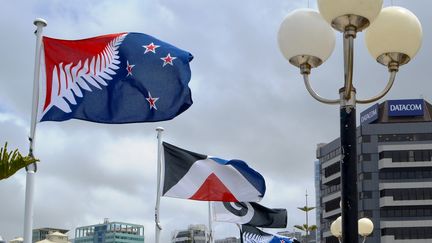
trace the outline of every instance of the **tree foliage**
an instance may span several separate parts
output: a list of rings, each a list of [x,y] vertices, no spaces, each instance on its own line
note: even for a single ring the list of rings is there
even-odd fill
[[[306,220],[305,224],[301,225],[294,225],[294,227],[300,230],[305,232],[305,234],[303,238],[303,242],[308,243],[309,241],[309,233],[315,230],[317,230],[317,226],[315,225],[309,225],[308,222],[308,213],[316,208],[314,207],[308,207],[307,204],[307,191],[306,194],[306,205],[302,207],[298,207],[298,209],[305,213],[306,219]]]
[[[16,149],[13,151],[8,152],[7,149],[7,144],[6,142],[4,148],[0,148],[0,180],[6,179],[14,174],[19,170],[31,164],[39,161],[40,160],[33,158],[35,157],[27,156],[22,156],[18,150]]]

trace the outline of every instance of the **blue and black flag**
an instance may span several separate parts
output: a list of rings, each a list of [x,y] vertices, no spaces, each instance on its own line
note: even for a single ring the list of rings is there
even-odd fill
[[[245,243],[300,243],[297,239],[278,235],[267,233],[260,230],[252,226],[242,225],[242,230],[241,234],[242,242]]]

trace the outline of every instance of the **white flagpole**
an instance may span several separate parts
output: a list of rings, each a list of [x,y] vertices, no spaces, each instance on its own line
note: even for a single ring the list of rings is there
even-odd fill
[[[208,201],[208,207],[209,229],[209,235],[210,241],[208,242],[212,243],[214,242],[213,231],[212,222],[213,220],[211,208],[211,203],[212,202]]]
[[[243,240],[242,229],[241,225],[237,223],[238,224],[236,224],[239,229],[240,235],[240,242],[243,243]]]
[[[29,149],[29,156],[33,157],[34,146],[37,115],[39,94],[39,84],[40,66],[42,39],[42,33],[43,27],[47,26],[47,22],[43,19],[38,18],[34,20],[34,25],[38,27],[35,32],[36,36],[35,64],[34,71],[33,93],[32,104],[32,108],[31,123],[29,141],[30,142]],[[35,173],[37,169],[35,163],[26,167],[27,174],[26,175],[26,184],[25,201],[24,224],[24,234],[23,232],[24,243],[32,243],[33,210],[34,186],[34,181]]]
[[[162,157],[162,132],[165,130],[161,127],[157,127],[156,129],[157,133],[158,145],[157,166],[157,194],[155,210],[155,242],[158,243],[160,242],[160,232],[162,229],[159,219],[159,209],[161,193],[160,188],[161,190],[161,177]]]

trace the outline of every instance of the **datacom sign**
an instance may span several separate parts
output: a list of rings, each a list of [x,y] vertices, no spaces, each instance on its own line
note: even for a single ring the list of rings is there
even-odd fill
[[[378,118],[378,103],[370,107],[364,111],[360,114],[360,123],[363,124],[368,124],[377,120]]]
[[[391,116],[423,116],[424,114],[424,100],[422,99],[411,99],[407,100],[388,100],[387,105],[388,103],[388,115]]]

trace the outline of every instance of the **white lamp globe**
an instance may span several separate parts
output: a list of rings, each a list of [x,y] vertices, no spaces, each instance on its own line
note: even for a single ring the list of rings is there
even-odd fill
[[[390,53],[399,53],[407,55],[411,60],[416,54],[421,47],[422,39],[422,29],[421,24],[417,17],[410,11],[404,8],[395,6],[393,7],[388,7],[383,9],[375,22],[365,31],[365,38],[366,44],[371,55],[376,59],[382,55]]]
[[[360,235],[364,237],[369,236],[373,231],[373,227],[374,227],[373,223],[370,219],[366,218],[362,218],[358,220],[358,229],[359,235]]]
[[[342,235],[342,223],[341,221],[342,219],[340,215],[331,225],[330,228],[330,232],[331,230],[332,235],[338,238],[340,238]]]
[[[333,20],[341,16],[348,15],[348,14],[360,16],[366,18],[371,24],[380,12],[383,4],[383,0],[317,0],[318,7],[321,14],[327,22],[331,24]]]
[[[280,50],[286,59],[289,60],[297,56],[311,56],[319,59],[318,65],[311,65],[315,67],[326,61],[333,51],[335,44],[335,33],[330,26],[321,16],[318,12],[310,9],[299,9],[292,12],[286,16],[279,29],[278,36],[278,42]]]

